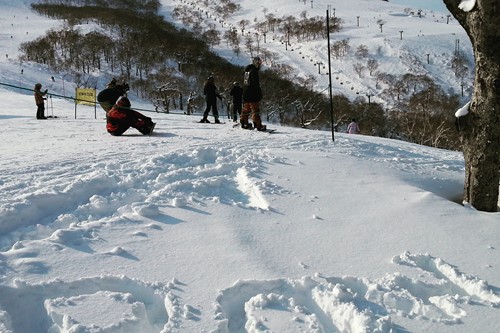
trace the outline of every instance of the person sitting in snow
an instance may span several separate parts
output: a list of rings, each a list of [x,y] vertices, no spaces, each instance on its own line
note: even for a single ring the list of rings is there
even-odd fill
[[[140,132],[145,135],[151,134],[156,124],[152,120],[152,119],[132,109],[131,108],[131,104],[129,100],[126,96],[121,96],[106,114],[106,119],[107,121],[106,128],[109,134],[116,136],[120,136],[131,127],[135,128]]]

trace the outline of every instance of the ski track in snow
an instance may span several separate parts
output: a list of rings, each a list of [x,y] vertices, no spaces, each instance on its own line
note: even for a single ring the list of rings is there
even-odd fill
[[[57,169],[49,165],[37,165],[35,171],[26,172],[11,170],[2,175],[1,190],[10,195],[0,200],[1,233],[7,236],[1,238],[1,250],[8,254],[9,260],[0,254],[0,278],[9,271],[23,268],[34,274],[44,274],[48,269],[42,260],[29,250],[28,242],[49,242],[56,252],[68,247],[91,253],[91,243],[99,239],[99,230],[105,226],[129,221],[126,216],[137,214],[145,217],[158,215],[160,206],[182,207],[194,202],[212,201],[253,209],[269,209],[264,192],[280,192],[278,187],[259,179],[258,170],[264,162],[281,162],[277,159],[262,152],[253,153],[239,149],[198,148],[185,152],[168,153],[128,162],[95,161],[91,163],[76,160],[58,165]],[[71,312],[81,304],[96,303],[105,313],[107,307],[121,307],[126,319],[118,318],[104,331],[109,332],[173,332],[184,319],[196,320],[198,310],[186,304],[182,305],[177,296],[169,289],[178,290],[175,281],[167,286],[160,283],[152,284],[123,277],[106,276],[86,278],[70,282],[57,281],[34,285],[17,280],[15,287],[0,287],[0,332],[32,332],[34,328],[46,331],[52,328],[58,332],[86,332],[99,321],[95,318],[73,318]],[[120,246],[103,253],[138,260]],[[21,304],[28,303],[33,315],[29,317],[15,310],[25,308]],[[134,236],[145,236],[144,232],[136,232]],[[147,228],[154,229],[161,227],[151,224]],[[210,193],[211,197],[205,197],[203,193]],[[109,323],[109,318],[102,322]]]
[[[72,316],[72,310],[87,302],[95,302],[95,306],[102,309],[101,313],[108,328],[105,332],[157,332],[174,328],[178,325],[179,319],[189,311],[189,307],[181,307],[178,297],[171,292],[168,286],[158,283],[150,284],[124,277],[103,276],[92,278],[85,278],[66,283],[60,281],[48,282],[40,284],[29,284],[18,281],[14,287],[0,287],[1,299],[10,301],[0,303],[0,320],[11,327],[0,326],[0,332],[30,332],[34,330],[46,332],[50,329],[56,332],[90,332],[89,328],[94,324],[100,322],[95,313],[89,314],[88,319],[80,313]],[[110,324],[109,312],[105,308],[120,307],[123,315],[112,319]],[[18,313],[18,309],[30,309],[29,314]]]
[[[500,308],[500,295],[483,280],[459,271],[439,258],[435,258],[427,254],[413,254],[406,252],[392,259],[395,264],[407,265],[426,272],[428,276],[434,278],[433,282],[409,278],[399,273],[389,274],[385,277],[371,281],[365,278],[353,277],[325,277],[318,274],[314,277],[305,277],[299,280],[281,279],[262,281],[252,280],[240,281],[219,293],[214,317],[219,320],[218,332],[328,332],[398,332],[400,328],[392,323],[391,316],[400,316],[408,318],[437,322],[449,325],[460,324],[466,315],[463,305],[475,305]],[[428,295],[424,299],[420,295]]]
[[[145,216],[156,210],[155,206],[169,205],[173,200],[190,201],[194,196],[198,201],[213,200],[226,204],[266,209],[269,207],[260,188],[263,186],[272,192],[280,190],[251,176],[258,171],[262,159],[266,161],[276,161],[270,156],[259,156],[255,153],[244,153],[239,149],[198,148],[192,151],[159,155],[137,161],[119,163],[104,161],[98,161],[92,164],[70,163],[59,166],[53,172],[50,165],[43,167],[39,166],[35,177],[26,176],[25,180],[19,181],[20,174],[16,171],[4,175],[0,189],[11,194],[8,198],[2,199],[0,209],[2,220],[0,224],[0,233],[5,234],[11,233],[10,238],[2,237],[0,245],[0,249],[6,250],[19,239],[29,239],[31,233],[37,235],[44,234],[48,236],[51,232],[73,225],[82,226],[86,223],[118,217],[127,212],[134,212]],[[212,197],[204,197],[202,193],[211,193]],[[108,217],[110,211],[118,213]],[[71,181],[64,184],[61,179]],[[10,178],[15,185],[11,186]]]

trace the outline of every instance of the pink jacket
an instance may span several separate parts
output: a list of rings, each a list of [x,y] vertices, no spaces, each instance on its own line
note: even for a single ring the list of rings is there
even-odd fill
[[[348,125],[347,129],[347,133],[352,134],[358,134],[359,132],[359,128],[356,122],[352,122]]]

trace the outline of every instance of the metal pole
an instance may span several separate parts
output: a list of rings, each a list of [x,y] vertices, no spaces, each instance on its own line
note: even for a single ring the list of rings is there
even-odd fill
[[[333,111],[334,113],[333,105],[332,86],[331,65],[331,61],[330,42],[330,38],[329,17],[329,13],[327,9],[326,14],[327,38],[328,46],[328,62],[329,74],[328,72],[329,78],[329,89],[330,105],[331,127],[332,137],[332,141],[335,141],[334,132],[334,120]]]

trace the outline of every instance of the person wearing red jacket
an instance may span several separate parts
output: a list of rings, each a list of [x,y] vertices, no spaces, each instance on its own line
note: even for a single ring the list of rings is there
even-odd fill
[[[106,128],[109,134],[116,136],[120,136],[131,127],[135,128],[144,135],[151,135],[156,124],[149,117],[145,116],[131,108],[131,104],[129,100],[126,96],[122,96],[106,114],[106,119],[107,121]]]

